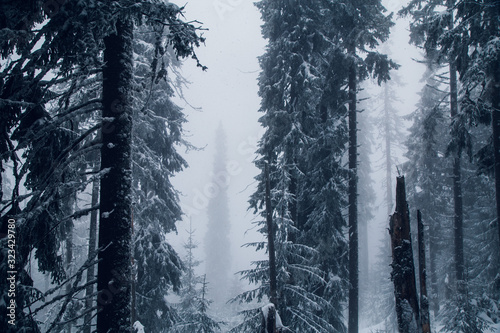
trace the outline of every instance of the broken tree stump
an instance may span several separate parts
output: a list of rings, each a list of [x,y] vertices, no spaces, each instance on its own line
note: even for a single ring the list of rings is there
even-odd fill
[[[420,318],[415,273],[415,269],[413,257],[409,215],[406,198],[405,183],[404,176],[397,177],[396,194],[396,210],[390,218],[390,224],[389,231],[391,238],[392,260],[392,267],[391,278],[394,284],[395,299],[399,333],[404,333],[417,332],[420,327]]]

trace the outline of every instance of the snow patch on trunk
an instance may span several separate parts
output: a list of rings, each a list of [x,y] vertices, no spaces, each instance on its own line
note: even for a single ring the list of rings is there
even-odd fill
[[[139,333],[145,333],[144,328],[144,327],[141,323],[140,321],[137,321],[133,324],[134,332]]]

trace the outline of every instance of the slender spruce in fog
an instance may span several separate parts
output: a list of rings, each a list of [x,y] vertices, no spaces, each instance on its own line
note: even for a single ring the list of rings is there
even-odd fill
[[[230,236],[231,224],[229,213],[229,200],[227,191],[230,181],[230,176],[227,170],[227,145],[225,132],[221,122],[216,132],[214,164],[211,184],[213,191],[207,207],[208,220],[207,231],[205,236],[206,272],[206,278],[210,287],[208,291],[209,298],[213,300],[216,308],[223,309],[229,298],[230,271],[232,265]]]

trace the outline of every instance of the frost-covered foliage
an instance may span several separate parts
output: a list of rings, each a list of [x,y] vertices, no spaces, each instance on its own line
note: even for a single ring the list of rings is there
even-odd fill
[[[292,4],[270,1],[262,1],[257,4],[264,20],[263,34],[269,41],[266,54],[260,59],[262,70],[260,81],[261,111],[265,113],[259,122],[267,129],[259,148],[260,159],[256,165],[263,170],[265,163],[269,163],[272,207],[275,233],[278,298],[277,307],[285,326],[302,331],[344,331],[341,303],[345,298],[343,288],[345,282],[346,244],[343,228],[345,224],[341,211],[344,199],[342,191],[346,173],[340,162],[346,142],[345,108],[341,103],[346,100],[345,91],[341,91],[344,79],[337,79],[330,62],[335,58],[337,70],[341,69],[345,58],[341,51],[332,47],[332,38],[322,25],[328,16],[328,11],[318,2],[301,2]],[[265,297],[269,294],[269,261],[256,262],[256,268],[242,273],[251,282],[260,285],[257,289],[243,294],[241,298],[248,301]],[[262,209],[264,202],[264,176],[262,172],[257,178],[259,182],[258,189],[249,202],[256,212],[265,213]],[[263,244],[256,244],[257,249],[266,248]],[[261,232],[267,234],[263,224]]]
[[[259,80],[262,116],[260,121],[266,131],[260,142],[258,153],[262,157],[255,163],[262,172],[257,176],[258,188],[250,200],[250,207],[265,218],[265,166],[269,165],[271,205],[274,228],[278,296],[276,305],[285,326],[302,331],[345,331],[341,304],[346,301],[347,249],[343,211],[346,207],[347,181],[348,173],[342,161],[347,146],[347,113],[349,68],[354,61],[358,71],[355,80],[366,78],[370,72],[381,81],[388,78],[388,69],[395,65],[377,52],[367,52],[365,59],[346,52],[353,40],[356,48],[371,49],[387,36],[390,19],[379,13],[383,8],[379,2],[342,4],[335,2],[307,1],[290,2],[262,1],[257,3],[263,18],[262,34],[268,41],[266,52],[260,59],[262,71]],[[255,262],[256,268],[242,272],[244,276],[259,287],[242,295],[243,300],[261,299],[269,295],[269,261]],[[265,223],[260,221],[261,233],[267,234]],[[256,243],[257,250],[266,248],[266,243]],[[256,312],[249,312],[254,319]]]
[[[448,176],[452,168],[450,159],[446,155],[446,148],[449,141],[449,125],[447,95],[440,81],[440,73],[430,69],[426,74],[426,84],[420,93],[421,97],[417,110],[411,115],[413,122],[406,144],[408,150],[406,155],[409,160],[403,168],[407,176],[408,200],[411,207],[421,210],[423,218],[428,226],[429,262],[428,269],[430,308],[436,312],[439,308],[439,300],[446,297],[449,286],[445,284],[445,278],[450,271],[452,263],[449,259],[453,253],[449,245],[452,241],[452,234],[451,230],[453,211],[451,194],[452,190]]]
[[[176,57],[195,56],[193,49],[203,41],[197,34],[196,27],[180,20],[180,7],[159,1],[140,2],[130,1],[71,1],[56,2],[54,6],[46,6],[46,1],[29,1],[22,4],[2,3],[0,38],[2,61],[0,65],[0,111],[1,123],[0,154],[2,177],[10,177],[14,186],[8,197],[2,192],[2,222],[9,215],[17,220],[17,266],[20,282],[17,303],[18,317],[16,330],[36,331],[36,323],[24,313],[25,307],[41,296],[32,287],[30,275],[25,269],[30,258],[35,258],[40,271],[50,273],[55,283],[60,283],[66,276],[61,257],[61,245],[71,231],[73,220],[89,213],[97,207],[87,207],[75,210],[72,202],[82,198],[87,185],[110,170],[95,171],[94,166],[99,148],[99,135],[101,102],[103,39],[115,31],[115,24],[120,18],[129,17],[135,19],[137,25],[163,22],[173,26],[163,33],[168,37],[162,43],[172,46]],[[0,307],[3,324],[5,307]],[[6,291],[2,287],[1,296],[5,300]],[[171,200],[176,200],[175,195],[170,195]],[[167,195],[175,193],[172,189]],[[173,252],[167,248],[164,252]]]
[[[181,78],[177,76],[178,64],[170,49],[164,47],[166,38],[162,34],[163,26],[154,26],[137,30],[134,49],[135,57],[134,122],[133,135],[133,195],[135,203],[134,208],[134,257],[136,265],[136,318],[149,330],[160,332],[172,327],[179,319],[173,308],[166,300],[166,296],[173,291],[178,291],[181,285],[181,277],[184,266],[178,255],[165,239],[165,235],[176,230],[175,223],[181,219],[181,212],[178,195],[170,181],[172,176],[187,166],[186,162],[177,151],[177,146],[185,144],[182,134],[182,126],[186,120],[181,108],[171,101],[176,86]]]
[[[444,277],[453,276],[453,262],[449,262],[453,252],[452,231],[453,212],[449,175],[452,171],[451,161],[446,155],[449,139],[449,134],[450,122],[448,116],[447,94],[443,87],[446,83],[446,77],[441,70],[428,70],[427,85],[423,88],[418,108],[412,115],[414,123],[410,130],[410,136],[407,142],[409,162],[403,167],[408,176],[408,195],[410,205],[421,210],[426,225],[428,225],[429,255],[430,308],[441,321],[455,325],[473,318],[472,312],[482,313],[477,323],[485,323],[498,316],[495,303],[499,302],[495,279],[498,262],[496,234],[491,232],[494,218],[494,194],[492,181],[483,174],[478,174],[476,166],[468,160],[463,160],[463,174],[464,234],[465,262],[468,269],[468,278],[464,286],[467,290],[467,295],[459,296],[453,292],[454,284]],[[475,140],[473,148],[483,145],[489,134],[477,128],[472,128],[471,133]],[[456,330],[459,326],[446,326],[449,332]]]
[[[412,138],[408,142],[409,170],[416,185],[412,197],[422,210],[428,210],[426,219],[430,222],[431,295],[431,309],[437,312],[440,306],[437,298],[446,299],[444,311],[447,322],[452,321],[457,325],[473,312],[482,313],[482,319],[497,318],[498,290],[498,230],[495,224],[495,188],[491,176],[497,172],[493,167],[495,163],[494,149],[495,137],[491,135],[495,130],[495,123],[492,119],[491,107],[495,101],[492,85],[498,72],[493,60],[498,64],[498,53],[493,46],[498,38],[498,4],[485,2],[447,1],[412,1],[401,13],[413,15],[411,29],[413,42],[424,47],[430,65],[436,69],[438,63],[449,63],[456,67],[460,75],[459,90],[460,112],[451,120],[446,115],[447,84],[449,75],[444,71],[437,72],[435,77],[422,92],[420,116],[416,116]],[[454,281],[447,285],[440,283],[437,277],[454,276],[445,258],[450,257],[451,249],[446,242],[437,242],[438,238],[451,239],[453,212],[450,193],[452,184],[447,178],[452,172],[448,154],[466,152],[470,160],[462,159],[462,192],[464,219],[464,248],[467,279],[463,287],[468,291],[463,295],[455,295],[449,287],[455,288]],[[484,299],[491,310],[479,310],[479,304],[485,304]],[[479,125],[492,123],[492,129],[485,130]]]
[[[466,290],[465,295],[455,294],[453,298],[447,302],[445,304],[440,314],[440,319],[444,326],[441,332],[474,333],[481,333],[487,331],[491,328],[492,321],[488,315],[491,311],[493,305],[489,299],[485,298],[475,298]]]
[[[189,235],[188,241],[183,245],[187,252],[184,262],[186,267],[182,280],[182,287],[179,293],[181,300],[176,306],[180,319],[169,332],[184,333],[196,332],[205,333],[212,333],[219,332],[223,323],[212,318],[208,313],[211,302],[207,297],[208,288],[208,284],[206,280],[206,275],[202,277],[195,274],[195,269],[201,263],[194,256],[193,250],[198,247],[194,240],[194,232],[191,228]]]

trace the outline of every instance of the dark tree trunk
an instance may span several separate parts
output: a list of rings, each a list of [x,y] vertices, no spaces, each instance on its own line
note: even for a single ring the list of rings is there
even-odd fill
[[[420,210],[417,211],[418,229],[418,247],[419,259],[420,293],[420,299],[421,313],[420,311],[422,329],[422,333],[431,333],[430,324],[429,303],[427,291],[427,281],[426,262],[425,251],[424,228]]]
[[[265,188],[266,219],[268,235],[268,243],[269,263],[270,285],[270,300],[278,310],[277,283],[276,261],[275,257],[274,228],[272,215],[272,211],[270,191],[270,184],[269,167],[266,161],[265,168],[265,174],[266,190]]]
[[[463,289],[461,286],[464,282],[464,267],[463,232],[463,206],[462,199],[461,176],[461,161],[459,152],[456,152],[454,157],[453,166],[453,183],[454,205],[454,228],[455,262],[456,279],[459,293],[463,293]],[[450,62],[450,102],[451,118],[454,119],[458,113],[458,99],[457,76],[456,65]]]
[[[387,199],[386,197],[388,215],[392,214],[392,187],[393,189],[392,180],[392,161],[391,142],[391,138],[389,118],[390,117],[389,112],[389,90],[388,85],[389,84],[385,83],[384,88],[384,104],[385,108],[384,112],[385,124],[385,138],[386,154],[385,158],[386,178],[386,183]]]
[[[390,219],[390,223],[389,232],[391,237],[392,257],[393,257],[391,278],[394,284],[395,299],[399,333],[405,333],[413,332],[420,327],[420,320],[416,282],[411,240],[411,236],[409,215],[406,198],[405,185],[404,177],[397,177],[396,194],[396,210]]]
[[[86,286],[86,293],[85,308],[87,312],[84,318],[84,324],[83,333],[91,333],[92,311],[91,311],[93,304],[93,299],[91,295],[94,293],[94,284]],[[96,251],[97,231],[97,224],[98,210],[93,210],[90,215],[89,240],[88,257],[94,256]],[[93,182],[92,191],[91,206],[94,207],[98,204],[99,196],[99,180],[95,179]],[[90,265],[87,271],[87,283],[95,278],[95,265]]]
[[[132,111],[130,97],[133,64],[132,59],[133,23],[129,20],[118,19],[115,32],[104,39],[104,58],[105,66],[103,70],[103,119],[101,159],[101,170],[108,171],[101,180],[100,203],[99,245],[102,249],[99,254],[98,275],[98,302],[97,333],[120,332],[128,332],[132,331],[131,314],[131,238],[132,234],[131,225],[131,186],[132,182],[131,163],[131,149]]]
[[[495,187],[495,191],[497,214],[497,225],[499,240],[499,246],[500,244],[500,68],[499,61],[496,61],[493,66],[492,97],[492,126],[493,138],[494,160]]]
[[[437,229],[434,222],[429,225],[429,241],[430,277],[431,295],[430,299],[432,303],[432,309],[434,313],[434,316],[437,316],[440,308],[439,299],[438,277],[437,266],[437,255],[438,249],[437,240],[438,236],[437,233]],[[426,198],[428,199],[425,201],[429,206],[430,202],[430,195],[427,191]]]
[[[464,290],[464,264],[463,241],[463,208],[462,199],[461,176],[461,166],[460,151],[455,151],[453,158],[453,178],[454,212],[454,243],[455,249],[454,253],[455,269],[455,277],[457,284],[459,294],[463,294]],[[457,65],[453,60],[449,62],[450,78],[450,113],[452,121],[458,114],[458,94]],[[454,18],[451,14],[448,25],[450,30],[454,28]],[[447,5],[448,9],[452,9],[455,3],[455,0],[448,0]]]
[[[357,209],[357,115],[356,104],[357,76],[355,64],[353,61],[349,73],[349,142],[349,193],[348,197],[349,229],[349,296],[348,313],[349,317],[348,322],[348,333],[358,333],[358,327],[359,290],[358,261],[358,232]],[[356,52],[355,47],[351,46],[348,53],[354,58]]]
[[[68,233],[66,240],[66,268],[69,276],[70,274],[71,276],[71,268],[73,260],[73,227],[71,227]],[[70,322],[66,324],[66,331],[67,333],[71,333],[72,331],[72,322]],[[71,283],[67,283],[66,288],[66,293],[69,295],[71,292],[72,287]]]

